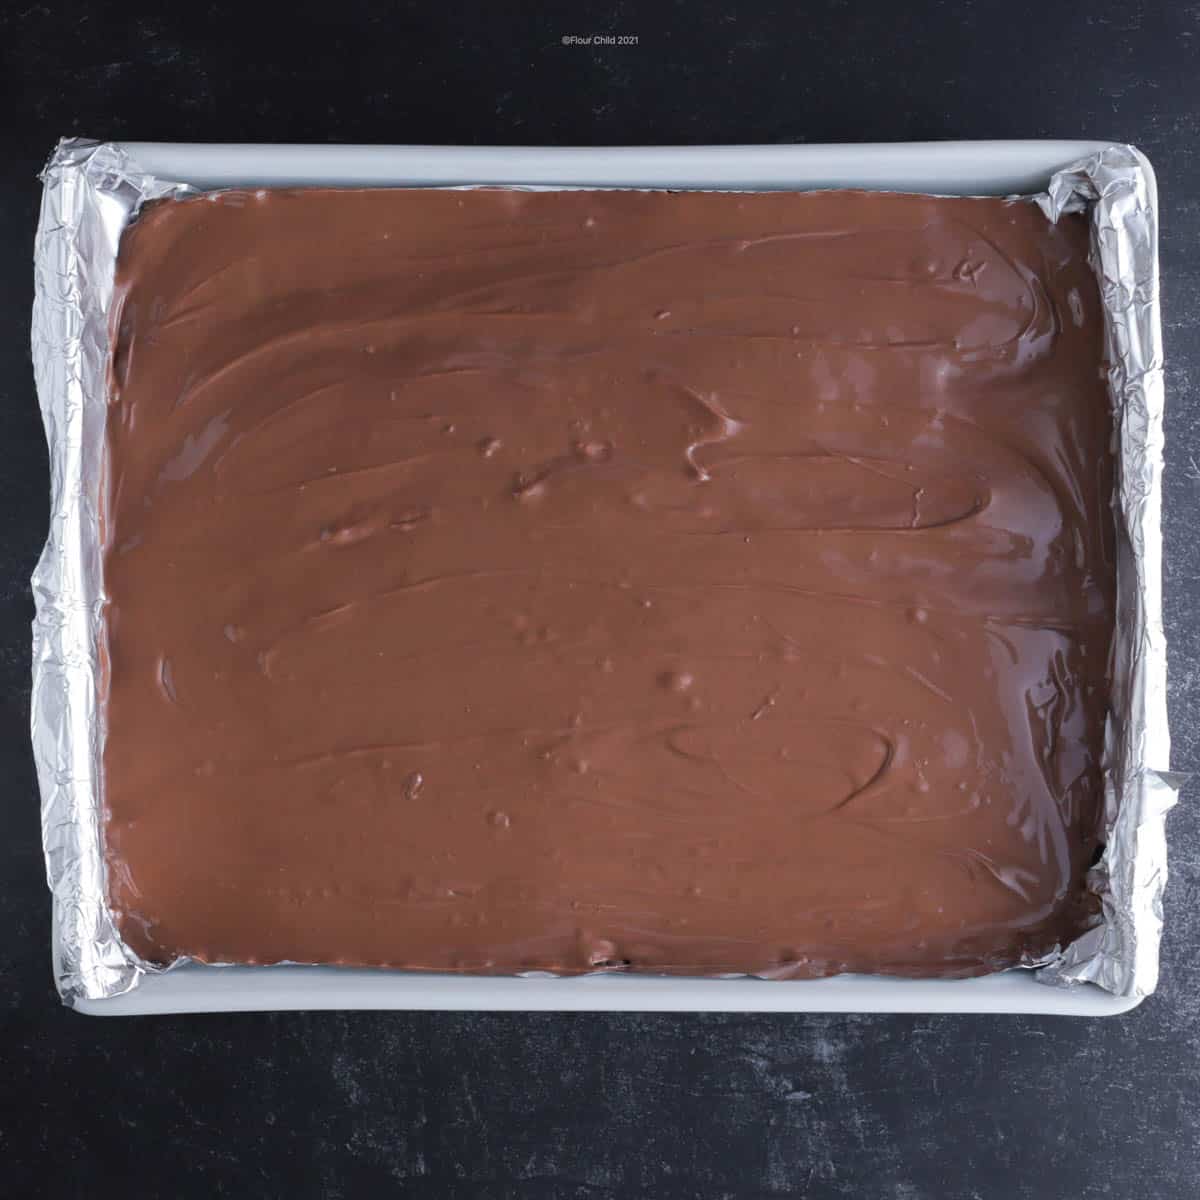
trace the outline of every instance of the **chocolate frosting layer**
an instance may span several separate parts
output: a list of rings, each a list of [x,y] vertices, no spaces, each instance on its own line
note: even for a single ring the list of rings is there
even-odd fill
[[[1083,877],[1097,850],[1114,585],[1110,406],[1101,372],[1101,312],[1081,217],[1050,225],[1032,203],[870,194],[306,190],[222,194],[149,206],[123,237],[116,290],[106,545],[105,795],[110,896],[126,941],[149,961],[331,962],[479,971],[629,969],[799,977],[848,970],[924,975],[970,974],[1033,959],[1076,935],[1091,917]]]

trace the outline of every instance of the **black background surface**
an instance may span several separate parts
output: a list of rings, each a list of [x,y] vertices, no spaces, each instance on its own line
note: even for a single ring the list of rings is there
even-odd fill
[[[611,5],[604,13],[573,7],[332,2],[257,10],[249,4],[51,4],[0,0],[0,1091],[0,1194],[12,1196],[277,1196],[550,1197],[886,1197],[890,1200],[1136,1197],[1188,1200],[1200,1193],[1200,824],[1188,792],[1171,819],[1172,868],[1162,982],[1157,994],[1127,1017],[1103,1021],[1015,1018],[401,1014],[292,1014],[98,1021],[63,1010],[53,991],[48,959],[49,916],[28,737],[30,572],[46,533],[48,475],[27,347],[39,168],[60,135],[162,140],[580,144],[726,143],[1089,136],[1133,141],[1151,156],[1160,177],[1168,393],[1165,586],[1175,767],[1189,769],[1200,760],[1200,543],[1196,522],[1200,480],[1200,7],[1187,2],[853,3]],[[636,34],[636,47],[563,47],[563,35]]]

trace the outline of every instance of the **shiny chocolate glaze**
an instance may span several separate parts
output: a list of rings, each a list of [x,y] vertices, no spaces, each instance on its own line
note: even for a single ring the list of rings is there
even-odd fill
[[[1097,849],[1113,596],[1111,424],[1102,367],[1100,306],[1081,217],[1051,226],[1032,203],[872,194],[309,190],[222,194],[149,206],[123,237],[116,288],[104,570],[107,591],[104,778],[110,897],[126,941],[148,960],[356,963],[473,971],[629,969],[797,977],[852,970],[921,975],[970,974],[1037,958],[1091,919],[1083,877]]]

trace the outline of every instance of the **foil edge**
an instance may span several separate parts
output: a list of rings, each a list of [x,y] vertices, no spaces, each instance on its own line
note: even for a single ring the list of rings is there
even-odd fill
[[[146,968],[122,943],[107,904],[101,827],[100,754],[103,742],[103,714],[97,701],[103,605],[99,500],[103,466],[103,434],[107,403],[108,321],[119,234],[142,201],[186,190],[144,174],[117,146],[85,139],[61,140],[40,176],[44,186],[34,248],[34,299],[30,340],[35,380],[48,446],[50,474],[50,533],[31,577],[34,604],[30,729],[40,793],[44,856],[52,901],[52,961],[56,987],[65,1004],[123,994],[137,985]]]
[[[1131,145],[1112,145],[1056,172],[1039,204],[1052,221],[1065,213],[1091,210],[1091,258],[1101,291],[1117,457],[1117,483],[1113,504],[1117,536],[1117,594],[1115,634],[1110,659],[1114,695],[1105,729],[1105,849],[1088,882],[1100,899],[1102,920],[1034,975],[1040,982],[1068,987],[1089,981],[1118,996],[1142,999],[1157,987],[1167,867],[1166,816],[1177,800],[1181,780],[1168,772],[1170,744],[1166,686],[1166,646],[1162,617],[1161,487],[1164,439],[1164,393],[1155,182],[1149,162]]]

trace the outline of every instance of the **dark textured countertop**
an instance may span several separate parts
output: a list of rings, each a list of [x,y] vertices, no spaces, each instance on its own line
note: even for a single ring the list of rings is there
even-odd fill
[[[818,0],[805,5],[666,5],[652,19],[626,3],[561,18],[398,4],[293,5],[270,18],[219,6],[12,4],[0,7],[0,80],[6,118],[0,130],[0,448],[0,782],[0,1189],[7,1195],[549,1197],[885,1197],[900,1200],[1185,1199],[1200,1191],[1200,823],[1189,791],[1170,819],[1171,870],[1161,989],[1131,1015],[1106,1021],[1018,1018],[405,1014],[287,1014],[104,1021],[77,1016],[58,1005],[48,968],[49,918],[28,735],[30,571],[47,531],[46,457],[29,364],[30,257],[39,193],[35,175],[59,135],[167,140],[579,144],[837,141],[1086,136],[1132,140],[1155,162],[1160,182],[1168,402],[1165,587],[1175,768],[1200,763],[1200,542],[1195,535],[1200,484],[1200,8],[1144,3],[856,5]],[[637,45],[563,46],[563,36],[635,36]]]

